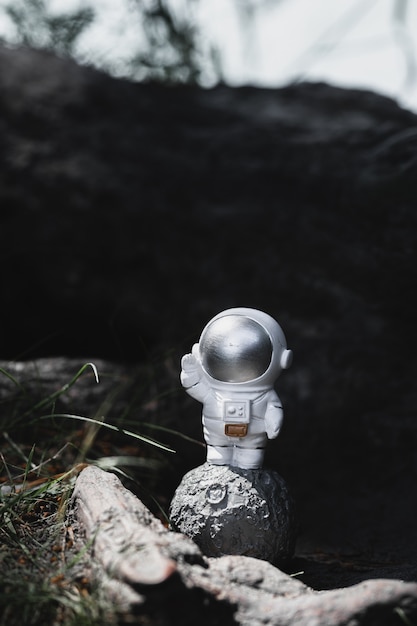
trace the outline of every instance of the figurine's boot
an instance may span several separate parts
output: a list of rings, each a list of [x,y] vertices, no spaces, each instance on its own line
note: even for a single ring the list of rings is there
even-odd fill
[[[262,467],[265,452],[265,448],[247,448],[235,446],[234,450],[233,461],[233,465],[239,467],[243,469],[257,469]]]
[[[207,445],[207,462],[211,464],[218,465],[231,465],[233,457],[233,446],[219,446]]]

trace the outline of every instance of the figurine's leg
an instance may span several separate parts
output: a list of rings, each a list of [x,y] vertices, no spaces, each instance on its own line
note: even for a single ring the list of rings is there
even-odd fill
[[[265,452],[265,448],[255,448],[239,447],[238,445],[234,448],[233,461],[233,465],[239,467],[243,469],[257,469],[262,467]]]
[[[230,465],[232,462],[234,440],[230,441],[229,438],[224,435],[224,424],[222,420],[218,420],[208,419],[204,417],[203,420],[203,427],[204,436],[207,446],[207,462],[216,465]]]
[[[233,446],[221,446],[207,445],[207,462],[211,464],[218,465],[229,465],[232,463],[233,455]]]
[[[233,460],[233,464],[238,467],[245,469],[257,469],[262,467],[267,443],[267,437],[265,431],[264,421],[253,417],[250,422],[247,436],[240,438],[236,440]]]

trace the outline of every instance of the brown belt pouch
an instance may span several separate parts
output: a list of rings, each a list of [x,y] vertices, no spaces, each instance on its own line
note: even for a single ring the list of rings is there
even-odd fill
[[[236,423],[238,424],[225,424],[225,434],[226,436],[235,437],[244,437],[247,435],[248,431],[248,424],[242,424]]]

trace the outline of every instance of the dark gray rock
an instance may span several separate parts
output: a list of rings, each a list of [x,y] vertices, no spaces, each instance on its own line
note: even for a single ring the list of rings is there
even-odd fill
[[[170,507],[170,521],[173,529],[178,531],[193,539],[206,556],[244,555],[266,560],[282,567],[286,565],[293,555],[296,535],[294,505],[287,485],[282,477],[276,472],[265,469],[249,470],[226,466],[217,466],[206,463],[186,473],[176,491]]]
[[[374,390],[368,371],[380,378],[384,356],[400,350],[412,321],[406,287],[413,279],[416,172],[416,116],[398,107],[393,101],[369,92],[341,89],[323,84],[302,84],[274,90],[218,87],[212,90],[139,84],[118,80],[40,51],[0,49],[0,186],[3,305],[0,314],[2,357],[92,354],[109,358],[141,360],[154,350],[177,350],[180,356],[212,315],[229,306],[252,305],[277,316],[284,325],[299,365],[317,355],[318,337],[326,337],[326,351],[320,350],[319,370],[327,384],[326,402],[344,380],[344,370],[354,359],[359,378],[371,394]],[[231,232],[243,254],[229,254]],[[305,372],[304,393],[310,388],[312,373]],[[375,345],[371,353],[361,346]]]

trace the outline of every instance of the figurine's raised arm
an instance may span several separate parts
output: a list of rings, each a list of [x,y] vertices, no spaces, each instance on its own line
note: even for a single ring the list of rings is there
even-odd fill
[[[181,362],[181,372],[180,377],[182,385],[186,388],[193,386],[198,383],[201,377],[201,369],[195,356],[191,353],[187,353],[182,357]]]
[[[198,354],[198,343],[193,345],[192,352],[184,355],[181,360],[181,372],[180,377],[181,383],[189,395],[202,402],[210,387],[205,383],[204,374]]]

